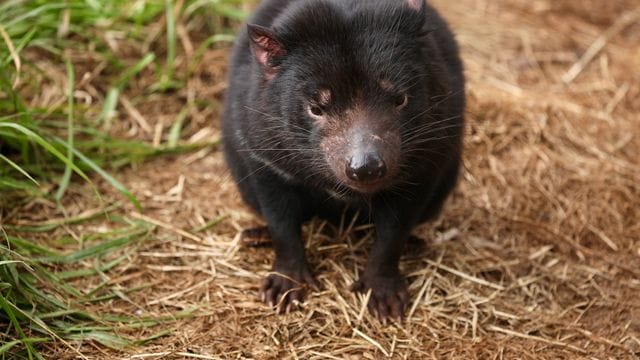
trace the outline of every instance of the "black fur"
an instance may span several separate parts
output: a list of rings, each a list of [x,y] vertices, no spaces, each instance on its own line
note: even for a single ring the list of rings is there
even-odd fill
[[[373,289],[369,308],[383,320],[390,316],[400,317],[408,304],[406,285],[398,270],[398,262],[405,243],[413,227],[438,215],[444,201],[456,183],[460,161],[465,101],[462,65],[455,40],[447,25],[431,6],[427,5],[418,12],[401,0],[264,0],[248,23],[272,29],[286,50],[286,54],[270,60],[277,74],[269,79],[253,55],[247,29],[240,31],[231,59],[228,91],[223,121],[225,157],[245,201],[266,219],[275,248],[274,273],[266,278],[262,288],[263,299],[282,310],[303,297],[295,283],[314,283],[305,255],[300,230],[302,223],[314,216],[336,219],[345,207],[358,211],[364,221],[371,219],[375,225],[376,237],[367,265],[354,289],[362,291]],[[324,134],[309,117],[304,106],[320,85],[331,88],[335,100],[327,112],[338,113],[350,107],[357,97],[364,95],[365,107],[383,112],[389,97],[376,83],[382,78],[407,91],[410,100],[407,106],[394,120],[401,133],[400,172],[390,185],[374,194],[361,194],[340,182],[328,168],[320,142]]]

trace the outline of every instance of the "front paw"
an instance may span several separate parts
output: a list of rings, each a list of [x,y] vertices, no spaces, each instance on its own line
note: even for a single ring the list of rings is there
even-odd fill
[[[390,317],[401,321],[404,314],[410,303],[410,297],[407,290],[406,280],[400,274],[394,275],[371,275],[363,274],[361,278],[353,284],[352,290],[361,293],[365,293],[371,290],[371,295],[367,304],[369,311],[385,325]]]
[[[260,290],[261,300],[270,307],[275,308],[278,314],[289,312],[296,309],[297,305],[303,301],[305,293],[307,287],[317,288],[317,282],[306,265],[298,268],[290,269],[274,268],[270,274],[264,279]]]

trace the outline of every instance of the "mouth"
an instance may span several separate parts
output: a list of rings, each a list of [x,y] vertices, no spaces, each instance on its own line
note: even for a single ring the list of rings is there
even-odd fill
[[[343,164],[339,162],[337,166],[335,163],[329,163],[331,170],[331,174],[334,182],[341,185],[343,188],[348,189],[355,193],[366,196],[372,196],[390,187],[394,182],[396,178],[394,175],[395,171],[392,170],[381,177],[373,179],[357,179],[351,178],[343,171],[337,170],[343,168]]]
[[[385,189],[388,185],[388,181],[385,177],[384,179],[374,180],[376,181],[365,182],[345,181],[344,184],[352,190],[359,193],[363,195],[372,195]]]

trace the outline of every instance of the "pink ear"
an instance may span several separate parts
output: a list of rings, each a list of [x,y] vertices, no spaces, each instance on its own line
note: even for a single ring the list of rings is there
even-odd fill
[[[404,0],[407,5],[413,9],[417,11],[419,11],[423,8],[425,4],[425,0]]]
[[[265,27],[248,24],[248,31],[251,42],[251,47],[257,61],[268,75],[275,75],[276,71],[273,60],[278,57],[286,56],[286,51],[283,45],[277,38],[273,31]]]

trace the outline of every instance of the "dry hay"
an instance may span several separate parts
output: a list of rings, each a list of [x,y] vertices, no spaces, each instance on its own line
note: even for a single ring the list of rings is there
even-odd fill
[[[348,291],[365,259],[371,236],[357,238],[346,228],[336,230],[316,221],[304,228],[311,264],[324,288],[309,295],[302,311],[278,317],[256,299],[260,278],[269,270],[272,250],[239,247],[238,234],[245,227],[261,223],[242,203],[226,170],[219,150],[204,150],[195,154],[153,161],[119,176],[143,200],[145,215],[126,210],[129,216],[146,219],[159,225],[154,240],[144,243],[132,256],[128,266],[110,272],[110,285],[129,289],[146,283],[150,287],[92,310],[123,314],[168,315],[198,306],[199,317],[169,321],[163,326],[124,335],[143,336],[168,328],[170,333],[144,346],[119,353],[85,345],[80,350],[95,358],[129,357],[139,359],[177,358],[334,359],[389,358],[548,359],[632,359],[640,357],[640,106],[640,12],[636,1],[591,0],[587,1],[462,0],[457,2],[432,1],[452,23],[462,47],[469,80],[469,103],[464,172],[458,188],[439,220],[416,229],[416,234],[427,240],[425,247],[414,245],[403,259],[402,269],[409,277],[413,306],[404,324],[383,326],[364,311],[365,299]],[[210,52],[185,90],[158,98],[156,103],[136,104],[148,124],[146,131],[127,106],[118,125],[139,130],[139,137],[160,140],[186,98],[213,99],[223,92],[225,50]],[[219,136],[217,114],[190,109],[190,130],[195,138]],[[226,217],[219,225],[201,234],[183,233],[221,215]],[[69,209],[86,210],[90,199],[78,193]],[[73,357],[73,353],[62,346],[50,349],[50,358]],[[110,224],[96,224],[96,228],[70,227],[74,231],[92,231]]]

